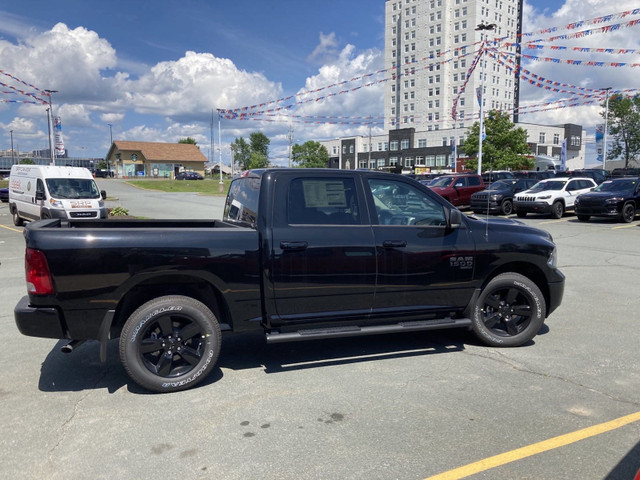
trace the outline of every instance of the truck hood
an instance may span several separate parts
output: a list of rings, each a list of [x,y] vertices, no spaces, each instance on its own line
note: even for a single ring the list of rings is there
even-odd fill
[[[535,227],[531,227],[520,221],[515,219],[496,217],[487,217],[483,215],[469,215],[467,218],[469,219],[471,228],[479,231],[488,229],[489,232],[494,233],[510,233],[517,232],[521,234],[528,234],[542,237],[552,241],[551,235],[546,231]]]

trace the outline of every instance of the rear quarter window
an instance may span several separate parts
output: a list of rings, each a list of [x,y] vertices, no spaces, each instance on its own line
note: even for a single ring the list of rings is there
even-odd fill
[[[234,180],[231,185],[227,197],[224,210],[223,220],[232,223],[237,223],[254,228],[256,228],[257,224],[258,208],[261,177],[242,177]]]

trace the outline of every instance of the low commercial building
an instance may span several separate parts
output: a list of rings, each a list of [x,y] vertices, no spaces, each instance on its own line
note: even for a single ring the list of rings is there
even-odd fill
[[[371,136],[353,136],[323,141],[319,142],[326,147],[330,157],[329,168],[351,169],[364,168],[372,170],[382,170],[400,173],[413,173],[459,171],[463,170],[466,157],[461,147],[467,135],[468,128],[432,130],[418,130],[414,128],[390,129],[386,134]],[[566,141],[566,169],[571,170],[585,167],[585,132],[580,125],[568,124],[553,126],[521,123],[515,125],[525,129],[528,135],[528,143],[531,156],[544,155],[560,159],[563,141]],[[457,155],[454,156],[453,144],[457,145]],[[485,164],[483,170],[490,169],[490,165]]]
[[[193,171],[204,175],[207,159],[195,144],[125,141],[115,140],[111,146],[106,157],[107,162],[118,178],[126,178],[136,177],[167,178],[174,178],[176,174],[182,171]]]

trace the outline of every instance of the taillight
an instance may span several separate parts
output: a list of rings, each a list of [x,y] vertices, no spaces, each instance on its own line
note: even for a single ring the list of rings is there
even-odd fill
[[[25,254],[25,267],[27,287],[28,293],[38,295],[49,295],[54,293],[51,277],[47,261],[43,252],[35,249],[27,248]]]

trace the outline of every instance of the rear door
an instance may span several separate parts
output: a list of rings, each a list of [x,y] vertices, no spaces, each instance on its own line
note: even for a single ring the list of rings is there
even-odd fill
[[[374,236],[369,222],[360,175],[341,172],[303,173],[279,174],[275,180],[272,238],[269,266],[271,292],[264,292],[274,300],[276,314],[272,314],[269,320],[272,326],[314,322],[345,322],[366,319],[370,314],[374,298],[376,271]]]
[[[373,228],[377,253],[378,276],[373,317],[422,318],[428,313],[441,314],[466,306],[473,291],[472,283],[475,264],[475,245],[471,233],[464,225],[460,228],[448,229],[446,225],[445,208],[432,192],[426,192],[416,185],[400,177],[370,176],[366,182],[373,204],[370,209],[375,215]]]

